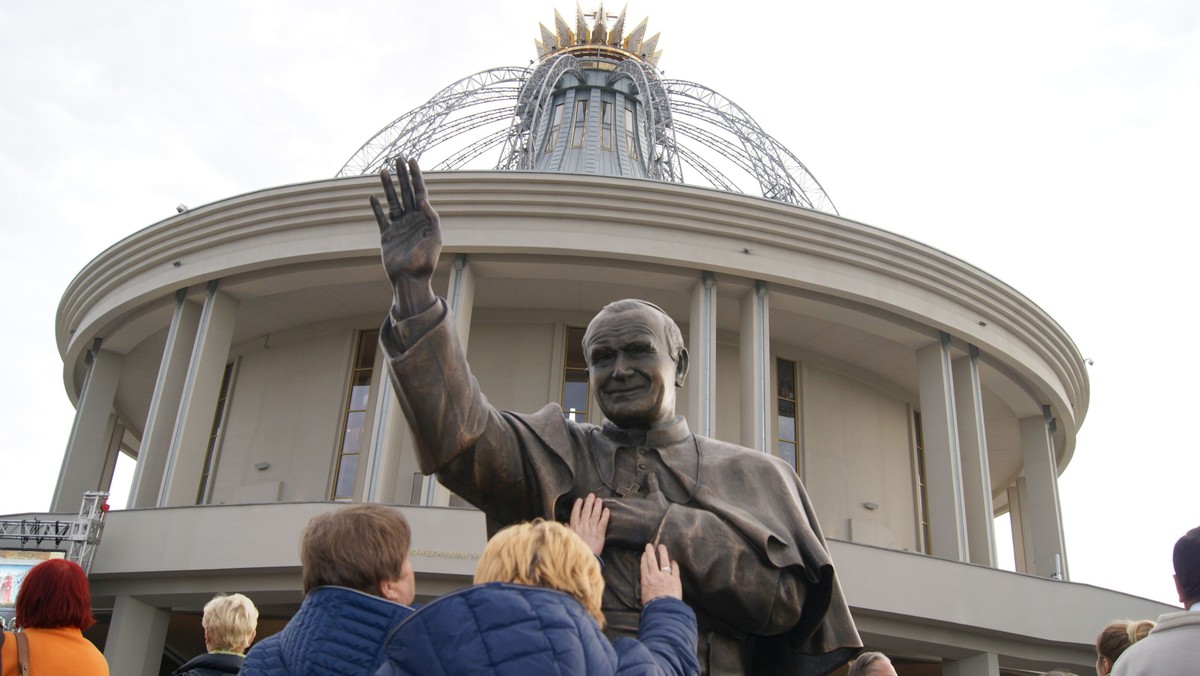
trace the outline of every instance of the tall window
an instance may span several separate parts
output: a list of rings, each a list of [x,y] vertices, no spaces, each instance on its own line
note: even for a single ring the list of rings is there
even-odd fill
[[[586,329],[569,327],[565,330],[566,338],[564,355],[563,388],[561,402],[565,417],[576,422],[586,422],[588,417],[588,409],[590,398],[588,374],[582,346],[582,339]]]
[[[920,526],[925,552],[929,554],[931,545],[927,483],[927,477],[921,413],[915,410],[913,414],[914,430],[914,443],[920,514]]]
[[[601,101],[601,145],[602,149],[611,150],[613,146],[613,128],[612,111],[613,103],[606,101]]]
[[[626,107],[624,111],[624,132],[627,151],[628,156],[632,159],[637,160],[639,156],[637,146],[635,124],[635,117],[632,108]]]
[[[369,394],[372,371],[378,342],[378,330],[360,332],[353,364],[345,411],[343,428],[334,469],[334,478],[331,498],[335,500],[352,500],[357,475],[362,441],[369,402]]]
[[[557,135],[561,124],[563,112],[563,104],[559,103],[555,107],[549,129],[547,130],[546,141],[544,152],[548,152],[553,150],[557,139]]]
[[[797,392],[798,375],[796,362],[777,358],[777,419],[779,456],[795,469],[797,464],[797,453],[799,434],[799,412]]]
[[[573,122],[573,130],[571,140],[571,147],[581,147],[584,143],[588,101],[586,99],[576,100],[575,114]]]
[[[224,425],[226,405],[233,367],[233,363],[228,363],[225,368],[219,392],[215,414],[207,446],[206,453],[196,499],[196,504],[206,504],[212,476],[215,470],[217,450]]]

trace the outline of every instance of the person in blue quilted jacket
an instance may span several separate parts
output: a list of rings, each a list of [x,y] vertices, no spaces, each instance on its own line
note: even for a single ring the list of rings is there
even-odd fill
[[[386,644],[388,662],[377,671],[378,676],[424,675],[461,676],[549,676],[558,675],[685,676],[698,674],[696,614],[683,602],[678,563],[673,563],[665,547],[647,544],[641,558],[640,583],[642,611],[637,638],[621,638],[611,643],[601,630],[606,619],[600,609],[604,585],[599,560],[581,536],[562,524],[539,519],[502,529],[487,544],[477,567],[473,587],[447,595],[419,609],[391,632]],[[599,500],[587,505],[598,519],[603,513]]]
[[[249,650],[239,674],[254,676],[294,675],[353,676],[373,674],[385,660],[384,639],[390,630],[414,611],[410,606],[415,596],[415,578],[408,556],[411,536],[408,522],[397,509],[375,504],[361,504],[318,515],[307,524],[301,540],[302,585],[306,596],[300,608],[282,631],[265,639]]]

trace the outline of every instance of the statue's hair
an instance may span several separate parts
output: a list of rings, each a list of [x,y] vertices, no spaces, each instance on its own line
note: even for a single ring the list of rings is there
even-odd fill
[[[220,594],[204,605],[202,625],[206,633],[207,644],[210,651],[221,650],[244,653],[252,641],[255,634],[259,613],[253,602],[243,594]]]
[[[605,622],[601,607],[604,583],[599,563],[585,542],[576,533],[560,523],[537,519],[531,522],[513,525],[498,532],[486,545],[475,571],[474,583],[503,582],[548,588],[563,592],[578,600],[603,629]]]
[[[676,361],[680,353],[685,347],[681,331],[675,321],[657,305],[640,299],[624,299],[609,303],[597,313],[589,323],[582,340],[582,344],[585,360],[590,361],[588,346],[591,340],[593,328],[597,319],[603,315],[648,308],[654,311],[661,317],[663,334],[666,338],[669,356]]]
[[[1144,638],[1155,626],[1155,622],[1150,620],[1133,621],[1129,620],[1111,622],[1101,631],[1096,640],[1097,655],[1109,661],[1110,665],[1115,662],[1120,655],[1134,643]]]
[[[882,663],[890,663],[889,659],[883,652],[877,652],[871,651],[862,653],[850,664],[847,672],[847,676],[871,676],[875,664]]]

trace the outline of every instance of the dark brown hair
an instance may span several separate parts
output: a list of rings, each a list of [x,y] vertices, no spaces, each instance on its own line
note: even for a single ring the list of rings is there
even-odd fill
[[[1192,529],[1177,541],[1173,550],[1173,563],[1180,590],[1183,596],[1181,600],[1190,603],[1200,602],[1200,527]]]
[[[394,509],[374,504],[362,504],[319,515],[311,520],[305,528],[301,542],[302,586],[306,594],[316,587],[331,585],[346,587],[374,595],[380,596],[380,583],[401,577],[411,540],[410,528],[404,516]]]

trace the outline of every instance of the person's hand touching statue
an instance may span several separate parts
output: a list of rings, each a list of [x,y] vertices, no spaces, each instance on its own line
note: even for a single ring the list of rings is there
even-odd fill
[[[647,543],[641,559],[641,600],[643,606],[656,598],[669,597],[682,600],[682,585],[679,566],[677,562],[672,562],[665,545],[659,544],[656,549],[654,545]]]
[[[380,175],[388,206],[387,213],[375,195],[370,197],[370,202],[380,229],[383,264],[394,288],[394,311],[402,315],[396,319],[402,319],[418,314],[437,303],[430,281],[440,253],[442,242],[439,217],[429,202],[426,187],[416,159],[405,160],[401,158],[395,161],[396,180],[400,189],[398,195],[395,183],[387,170],[381,170]]]
[[[602,554],[611,512],[604,505],[603,501],[590,492],[585,499],[577,498],[573,505],[568,526],[588,545],[594,555],[598,557]]]

